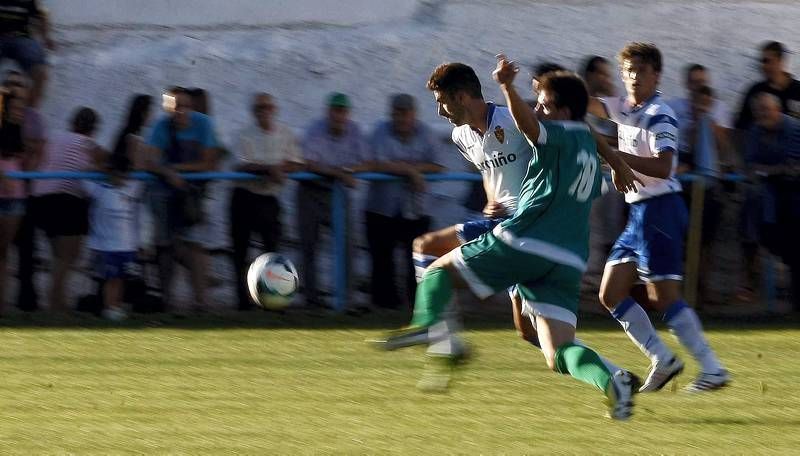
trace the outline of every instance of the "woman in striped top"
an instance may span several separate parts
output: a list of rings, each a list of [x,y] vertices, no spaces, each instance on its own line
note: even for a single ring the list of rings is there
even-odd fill
[[[66,179],[37,180],[33,186],[35,218],[38,226],[44,230],[50,241],[54,259],[49,297],[50,309],[59,312],[67,310],[64,289],[68,274],[76,258],[80,255],[83,238],[88,232],[88,201],[79,180]],[[86,107],[78,109],[72,119],[70,131],[55,135],[47,144],[41,171],[78,171],[96,168],[105,158],[106,153],[95,143],[93,137],[100,119],[94,110]]]

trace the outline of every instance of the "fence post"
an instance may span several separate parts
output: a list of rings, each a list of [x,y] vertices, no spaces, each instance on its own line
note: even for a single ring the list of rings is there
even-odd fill
[[[340,312],[344,311],[347,303],[348,279],[348,274],[347,265],[349,260],[347,256],[349,253],[347,247],[347,228],[346,223],[347,215],[346,198],[344,186],[340,181],[334,181],[331,196],[331,222],[333,235],[334,255],[333,263],[334,267],[334,307],[335,311]]]
[[[697,302],[697,291],[698,285],[699,265],[702,248],[702,233],[705,187],[706,182],[703,177],[698,177],[691,182],[691,197],[689,215],[690,215],[686,248],[686,273],[684,279],[684,293],[685,299],[689,305],[695,308],[702,308],[702,303]]]

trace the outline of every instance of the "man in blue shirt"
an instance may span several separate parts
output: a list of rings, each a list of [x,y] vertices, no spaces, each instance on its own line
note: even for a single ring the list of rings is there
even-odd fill
[[[298,185],[297,202],[297,222],[300,232],[302,260],[302,275],[304,279],[304,295],[307,306],[326,307],[319,294],[316,267],[320,225],[330,225],[331,202],[331,191],[334,181],[339,181],[351,188],[356,184],[351,172],[357,171],[366,158],[366,143],[358,125],[350,119],[351,103],[349,97],[341,93],[334,93],[328,96],[326,116],[312,123],[305,135],[302,145],[302,159],[308,171],[323,176],[321,180],[303,181]],[[350,273],[352,247],[351,236],[347,235],[348,289],[351,284]],[[348,197],[345,201],[346,226],[350,225]]]
[[[430,226],[430,217],[425,214],[423,204],[425,185],[423,173],[440,171],[442,167],[435,163],[435,140],[429,128],[417,120],[415,99],[409,94],[396,94],[390,98],[390,120],[380,122],[375,128],[369,141],[369,150],[365,167],[371,171],[392,174],[405,178],[406,182],[370,182],[365,210],[367,238],[372,263],[371,290],[372,305],[380,307],[397,308],[404,302],[397,290],[394,250],[399,243],[404,253],[405,284],[407,303],[412,303],[416,286],[412,256],[412,243],[415,238],[427,232]]]
[[[206,307],[206,288],[207,256],[202,243],[206,240],[207,225],[202,216],[202,183],[186,181],[178,174],[184,172],[200,172],[214,170],[216,161],[215,150],[218,146],[210,120],[207,116],[193,111],[191,97],[185,89],[176,86],[163,95],[163,106],[167,115],[158,120],[152,129],[149,139],[148,169],[161,178],[150,187],[150,201],[155,223],[155,239],[162,292],[162,299],[167,306],[171,304],[171,285],[175,259],[189,268],[191,281],[196,301],[195,306],[199,311]]]
[[[759,243],[780,257],[791,268],[793,301],[794,311],[800,311],[800,248],[795,236],[800,228],[800,131],[800,120],[782,113],[781,99],[774,94],[763,92],[753,96],[752,110],[755,124],[749,129],[745,149],[745,162],[749,180],[754,183],[749,189],[743,212],[743,246],[750,285],[754,282],[756,259]]]

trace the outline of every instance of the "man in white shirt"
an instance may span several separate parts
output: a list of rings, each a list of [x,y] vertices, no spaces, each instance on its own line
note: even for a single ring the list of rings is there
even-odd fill
[[[694,311],[682,298],[684,239],[688,223],[688,212],[680,195],[681,185],[676,178],[678,143],[678,124],[674,113],[657,91],[662,68],[662,57],[655,45],[647,43],[629,43],[618,56],[627,96],[595,101],[591,107],[595,116],[611,118],[618,126],[618,144],[621,155],[646,185],[636,193],[627,193],[625,199],[631,205],[627,226],[612,248],[604,272],[600,290],[600,301],[620,323],[630,338],[651,361],[651,370],[640,392],[657,391],[683,370],[683,363],[659,338],[647,314],[630,294],[631,288],[639,279],[645,282],[652,307],[664,314],[664,320],[679,340],[701,364],[701,374],[686,389],[691,392],[715,390],[726,385],[730,377],[705,339],[699,319]]]
[[[239,310],[248,310],[251,306],[245,280],[251,232],[257,232],[261,237],[264,252],[276,251],[281,232],[279,196],[285,179],[285,173],[294,167],[298,166],[302,159],[296,139],[290,129],[276,122],[274,118],[277,110],[272,96],[266,93],[258,93],[253,98],[251,107],[254,118],[253,124],[239,132],[237,146],[235,150],[236,170],[260,175],[261,179],[254,181],[238,181],[233,192],[230,207],[230,231],[233,247],[233,258]]]

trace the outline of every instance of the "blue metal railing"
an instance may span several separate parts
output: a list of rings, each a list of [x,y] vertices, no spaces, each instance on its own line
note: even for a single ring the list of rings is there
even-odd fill
[[[334,254],[334,309],[343,312],[347,303],[347,258],[346,243],[347,229],[346,222],[345,187],[338,181],[332,184],[331,224]],[[51,179],[77,179],[102,180],[107,178],[106,174],[98,172],[53,172],[33,171],[25,172],[5,172],[7,178],[28,180]],[[197,172],[195,173],[182,173],[182,177],[187,180],[222,180],[239,181],[260,179],[258,175],[241,172]],[[463,172],[450,172],[446,173],[432,173],[425,176],[426,180],[433,182],[456,181],[481,181],[482,177],[479,173]],[[402,177],[379,173],[366,172],[353,174],[356,178],[369,181],[401,181]],[[302,181],[323,179],[321,175],[305,172],[290,173],[287,177],[294,180]],[[769,288],[766,292],[768,310],[773,310],[775,294],[774,286]],[[157,180],[154,175],[143,172],[133,172],[129,176],[143,180]],[[738,174],[725,174],[720,180],[739,182],[745,180],[745,176]],[[696,181],[704,176],[684,174],[678,177],[684,181]],[[693,230],[698,230],[702,223],[702,219],[696,221]],[[771,283],[772,276],[768,273],[765,282]],[[699,256],[699,252],[693,252],[690,245],[690,254]],[[702,218],[702,208],[698,216]],[[697,199],[692,198],[693,206]]]
[[[347,293],[348,285],[346,239],[347,234],[345,195],[346,190],[340,182],[334,182],[332,186],[331,224],[334,254],[334,307],[336,311],[344,311],[348,298]],[[4,173],[7,178],[27,180],[62,179],[103,180],[107,178],[106,173],[96,172],[49,171],[15,171]],[[261,179],[258,175],[241,172],[196,172],[194,173],[181,173],[182,177],[187,180],[224,180],[237,181]],[[480,181],[481,177],[479,173],[459,172],[450,173],[434,173],[426,175],[426,180],[434,182],[451,181]],[[404,179],[393,175],[365,172],[353,174],[355,178],[371,181],[399,181]],[[289,173],[288,178],[299,181],[318,180],[324,177],[308,172]],[[130,177],[142,180],[156,180],[157,176],[144,172],[131,172]]]

